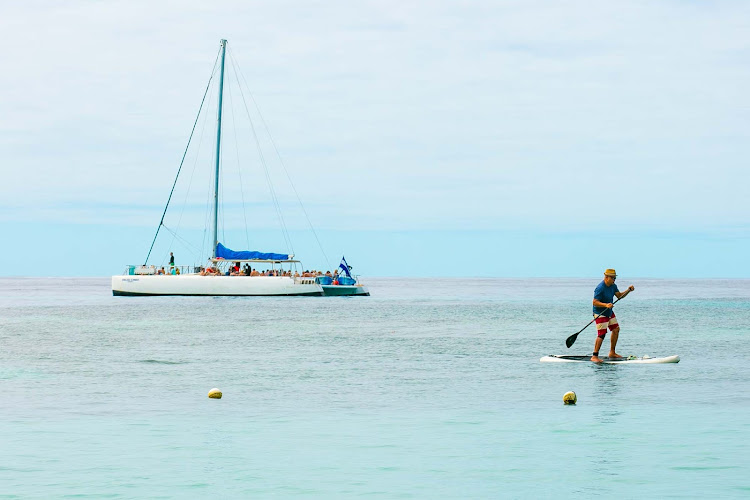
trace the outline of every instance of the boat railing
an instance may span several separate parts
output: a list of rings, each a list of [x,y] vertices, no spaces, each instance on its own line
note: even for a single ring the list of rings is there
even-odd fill
[[[353,274],[351,278],[344,276],[338,276],[334,277],[325,275],[316,277],[316,282],[322,285],[328,286],[331,285],[344,285],[351,286],[359,284],[359,278]]]
[[[126,275],[134,275],[138,276],[149,275],[175,275],[196,273],[200,272],[200,267],[186,265],[178,266],[164,266],[158,267],[154,265],[128,265],[123,274]],[[161,269],[163,269],[164,273],[160,273]]]

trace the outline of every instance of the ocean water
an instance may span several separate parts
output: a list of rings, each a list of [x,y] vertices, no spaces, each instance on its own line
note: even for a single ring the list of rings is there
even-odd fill
[[[574,498],[614,495],[627,498],[750,498],[750,280],[619,280],[621,288],[633,283],[637,290],[614,307],[622,326],[618,351],[624,355],[681,355],[679,365],[540,364],[543,354],[591,353],[595,334],[590,326],[569,351],[563,342],[591,319],[590,300],[598,279],[370,279],[371,298],[271,298],[111,297],[109,278],[1,278],[0,291],[0,498]],[[562,395],[571,389],[578,394],[577,406],[563,406]],[[213,386],[224,391],[221,401],[206,398]]]

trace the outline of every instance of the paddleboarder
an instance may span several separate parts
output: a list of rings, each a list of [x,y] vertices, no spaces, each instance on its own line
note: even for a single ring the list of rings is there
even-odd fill
[[[604,279],[596,288],[594,292],[593,305],[593,312],[595,316],[599,315],[595,320],[597,331],[597,337],[595,341],[595,346],[591,361],[597,363],[603,362],[599,357],[599,351],[607,332],[608,327],[611,334],[611,347],[608,358],[622,358],[615,350],[619,335],[620,328],[616,317],[612,309],[614,296],[620,299],[624,297],[634,290],[634,286],[629,286],[625,292],[620,292],[615,282],[617,277],[615,269],[606,269],[604,273]]]

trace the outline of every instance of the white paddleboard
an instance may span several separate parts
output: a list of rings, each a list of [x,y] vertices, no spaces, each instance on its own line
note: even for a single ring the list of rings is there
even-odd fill
[[[603,364],[654,364],[677,363],[681,360],[678,355],[663,357],[651,357],[646,355],[641,357],[631,356],[625,356],[621,358],[616,358],[600,357]],[[583,362],[591,363],[590,359],[591,355],[580,356],[576,355],[549,355],[541,358],[539,362],[554,362],[558,363]]]

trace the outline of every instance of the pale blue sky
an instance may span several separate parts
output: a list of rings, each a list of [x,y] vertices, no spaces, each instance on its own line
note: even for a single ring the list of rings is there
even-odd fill
[[[0,10],[0,275],[110,275],[144,258],[160,217],[221,38],[225,38],[250,85],[333,266],[343,254],[364,275],[597,276],[604,267],[616,267],[621,275],[661,277],[750,277],[750,198],[747,194],[750,145],[750,5],[745,2],[567,2],[548,1],[436,2],[221,2],[221,10],[208,2],[31,1],[1,4]],[[253,249],[284,252],[261,192],[245,191]],[[327,267],[295,209],[292,193],[282,187],[278,191],[291,228],[296,253],[310,269]],[[245,232],[229,230],[227,247],[245,247]],[[183,257],[189,253],[167,239],[154,262],[160,263],[170,247]]]

